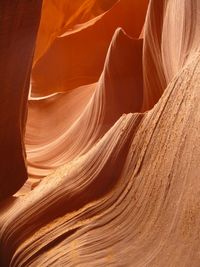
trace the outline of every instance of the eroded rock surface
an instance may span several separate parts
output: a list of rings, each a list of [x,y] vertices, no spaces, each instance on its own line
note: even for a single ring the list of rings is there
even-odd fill
[[[5,199],[0,205],[0,253],[2,266],[115,266],[139,267],[144,266],[190,266],[199,267],[200,231],[199,223],[200,217],[199,173],[200,145],[200,2],[196,0],[159,0],[139,1],[120,0],[100,8],[100,1],[78,1],[68,9],[68,1],[47,1],[43,3],[42,18],[37,39],[32,74],[32,86],[28,103],[29,112],[26,127],[26,136],[19,135],[26,148],[29,178],[22,189],[17,191],[13,198]],[[45,16],[52,17],[52,13],[55,8],[59,19],[55,24],[44,20]],[[11,95],[27,104],[27,95],[20,91],[18,95]],[[21,125],[25,113],[21,113],[17,125]],[[22,149],[17,155],[21,155],[22,159],[18,164],[24,164]],[[36,39],[32,39],[31,44],[33,49]],[[87,39],[89,43],[82,42]],[[36,27],[31,33],[36,32]],[[12,116],[10,123],[14,121]]]

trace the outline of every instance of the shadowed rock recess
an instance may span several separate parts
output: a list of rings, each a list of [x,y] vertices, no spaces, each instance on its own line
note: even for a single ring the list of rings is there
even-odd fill
[[[107,266],[120,267],[200,267],[200,261],[200,0],[195,0],[42,0],[0,0],[0,147],[1,151],[0,172],[0,267],[75,267],[79,266],[103,267]]]

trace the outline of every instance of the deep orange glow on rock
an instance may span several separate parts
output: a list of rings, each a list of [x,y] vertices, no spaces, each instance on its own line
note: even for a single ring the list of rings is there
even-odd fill
[[[117,2],[113,7],[102,16],[98,17],[92,21],[86,22],[85,24],[78,26],[75,32],[70,33],[71,26],[70,24],[69,30],[65,24],[56,37],[57,37],[40,60],[34,65],[32,76],[32,96],[41,96],[51,94],[57,92],[62,92],[90,83],[96,82],[99,78],[102,71],[107,51],[113,35],[117,27],[122,27],[129,36],[137,38],[140,34],[144,21],[148,0],[135,1],[129,0],[123,0]],[[40,34],[38,37],[38,43],[40,43]]]
[[[49,0],[19,1],[4,0],[0,2],[0,126],[0,267],[39,266],[43,267],[54,266],[74,267],[79,266],[97,267],[106,266],[118,267],[173,266],[199,267],[200,197],[199,193],[200,153],[200,4],[199,0]]]

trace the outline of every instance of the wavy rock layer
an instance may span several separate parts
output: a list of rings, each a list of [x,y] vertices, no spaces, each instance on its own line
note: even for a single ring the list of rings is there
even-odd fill
[[[199,50],[200,17],[198,15],[198,11],[200,7],[199,1],[184,1],[178,0],[172,1],[162,1],[156,0],[150,2],[149,8],[147,16],[147,21],[144,33],[144,62],[143,66],[144,72],[144,97],[143,110],[151,108],[159,99],[167,85],[171,80],[184,66],[193,56],[193,54]]]
[[[38,98],[33,96],[29,101],[29,114],[27,123],[26,144],[28,167],[34,190],[23,189],[25,193],[17,192],[16,196],[1,203],[0,234],[0,253],[2,266],[131,266],[200,266],[199,248],[200,240],[199,232],[200,208],[199,188],[200,158],[200,90],[200,24],[199,19],[200,5],[198,0],[150,0],[145,23],[142,34],[144,40],[134,39],[121,29],[116,29],[109,47],[102,72],[98,81],[92,84],[78,84],[76,88],[69,92],[67,88],[63,94],[56,90],[53,95]],[[105,14],[97,19],[88,22],[78,32],[82,32],[104,20]],[[118,2],[106,14],[111,14],[118,4],[129,3],[123,0]],[[43,86],[38,86],[38,91],[43,96]],[[73,36],[74,32],[68,33],[63,38]],[[38,61],[45,59],[46,53]],[[177,19],[175,26],[173,18]],[[146,12],[144,7],[141,14]]]
[[[76,102],[72,104],[73,106],[73,117],[77,113],[81,115],[72,118],[72,114],[66,113],[64,122],[61,112],[65,111],[70,104],[69,94],[53,96],[40,101],[37,100],[33,101],[27,124],[27,137],[26,141],[29,172],[33,177],[48,175],[52,170],[85,153],[99,140],[117,120],[124,113],[134,112],[139,111],[142,103],[142,40],[137,40],[131,39],[119,28],[114,35],[108,52],[102,74],[97,84],[90,85],[76,90],[86,91],[73,96]],[[43,121],[47,122],[50,115],[56,121],[55,130],[55,135],[51,130],[52,126],[52,122],[44,127]],[[80,94],[83,99],[84,104],[90,96],[88,104],[84,110],[81,104],[77,106],[77,102]],[[39,119],[41,115],[41,106],[47,105],[46,110],[43,106],[44,113],[43,117]],[[52,133],[51,140],[49,134],[50,130]],[[60,108],[55,109],[55,105]],[[37,123],[41,120],[41,124]],[[91,97],[91,90],[93,94]]]

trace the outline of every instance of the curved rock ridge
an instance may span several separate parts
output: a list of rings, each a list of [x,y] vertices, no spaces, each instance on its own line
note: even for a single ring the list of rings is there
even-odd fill
[[[200,54],[197,54],[193,61],[184,68],[179,75],[174,78],[158,103],[152,110],[145,114],[135,114],[123,115],[118,121],[90,151],[60,168],[53,174],[42,181],[33,191],[14,203],[10,209],[1,217],[1,250],[4,256],[4,263],[13,266],[48,266],[52,264],[57,266],[66,264],[70,266],[83,265],[87,262],[92,266],[101,266],[105,264],[116,266],[123,265],[127,266],[156,265],[160,266],[169,265],[181,266],[184,260],[185,265],[198,266],[199,261],[198,250],[198,225],[199,212],[198,175],[199,171],[197,163],[200,155],[199,146],[199,114],[198,110],[199,94],[200,60]],[[185,157],[192,148],[192,153]]]
[[[146,22],[144,33],[144,54],[143,58],[144,80],[144,97],[143,110],[149,110],[157,102],[167,85],[171,80],[184,66],[193,56],[199,49],[200,33],[200,19],[198,15],[200,8],[200,3],[196,0],[194,1],[168,0],[162,1],[156,0],[150,2]]]
[[[83,103],[89,101],[84,111],[81,105],[77,106],[77,97],[73,96],[76,101],[72,107],[74,111],[80,114],[76,119],[72,119],[72,115],[67,113],[63,115],[70,104],[68,98],[68,93],[63,95],[53,96],[40,101],[36,100],[32,103],[32,108],[28,118],[26,135],[27,157],[29,169],[29,174],[34,177],[47,175],[56,168],[89,150],[117,120],[124,113],[135,112],[139,111],[142,101],[142,40],[135,40],[130,38],[124,33],[122,29],[117,29],[113,37],[105,62],[104,68],[101,76],[97,84],[87,86],[88,88],[81,87],[80,90],[86,91],[85,95],[80,93]],[[40,127],[38,127],[38,118],[42,108],[44,112]],[[51,130],[52,124],[48,122],[48,116],[55,120],[54,130]],[[47,121],[48,125],[44,126],[43,121]],[[94,92],[92,97],[90,87]],[[39,113],[35,118],[35,112]],[[87,92],[89,89],[89,97]],[[45,110],[44,105],[47,106]],[[49,131],[47,127],[49,124]],[[51,131],[52,135],[48,133]],[[57,135],[55,136],[54,131]]]
[[[63,2],[51,1],[43,5],[42,13],[48,4],[53,4],[61,13],[62,23],[55,24],[56,35],[60,29],[60,37],[54,40],[52,25],[46,26],[48,30],[42,41],[46,50],[41,50],[40,58],[33,67],[32,75],[33,83],[33,90],[28,102],[28,113],[25,137],[19,134],[25,145],[29,178],[25,186],[12,197],[0,202],[0,266],[10,267],[61,266],[71,267],[82,266],[101,267],[105,266],[122,267],[164,266],[183,267],[200,267],[200,229],[199,225],[200,215],[199,177],[200,169],[200,90],[200,0],[150,0],[144,25],[144,17],[146,13],[147,1],[135,1],[122,0],[94,12],[100,1],[83,1],[79,3],[88,3],[89,9],[77,4],[67,14]],[[69,47],[59,50],[58,42],[67,41],[78,34],[92,38],[86,50],[75,38],[72,43],[77,54],[76,65],[80,61],[79,70],[67,71],[70,79],[78,79],[71,88],[62,74],[58,80],[57,67],[65,68],[70,62],[53,65],[48,69],[43,64],[39,72],[39,66],[42,61],[51,62],[50,53],[60,54],[69,53]],[[110,39],[101,39],[109,46],[98,53],[94,48],[94,43],[109,24],[114,28]],[[85,71],[85,66],[81,62],[89,63],[88,77],[92,77],[96,70],[95,79],[79,80],[79,75]],[[132,33],[117,23],[116,14],[123,14],[124,25],[132,26]],[[28,85],[25,90],[26,98],[21,90],[17,99],[27,103]],[[36,69],[41,78],[42,83],[34,82]],[[96,68],[101,59],[104,63],[100,69]],[[59,91],[57,85],[61,82],[64,89]],[[80,54],[88,57],[88,61],[82,60]],[[19,9],[17,13],[21,19],[24,17]],[[36,42],[40,42],[41,27]],[[124,5],[126,10],[115,10]],[[32,49],[36,39],[31,39]],[[49,88],[51,78],[55,83]],[[89,30],[94,31],[94,35],[86,32]],[[18,117],[24,119],[25,112]],[[97,24],[100,30],[95,32]],[[71,28],[69,22],[73,17]],[[81,18],[81,10],[85,15]],[[10,123],[15,120],[10,117]],[[18,155],[24,155],[20,150]],[[51,75],[55,69],[55,76]]]
[[[42,96],[51,94],[57,92],[63,92],[84,85],[97,82],[102,72],[107,51],[113,35],[117,27],[121,27],[132,37],[137,38],[140,34],[144,22],[148,0],[135,1],[129,0],[120,0],[100,18],[87,22],[81,26],[81,30],[66,34],[59,35],[54,41],[40,60],[34,65],[32,73],[32,96]],[[38,37],[38,43],[40,40],[40,34]]]

